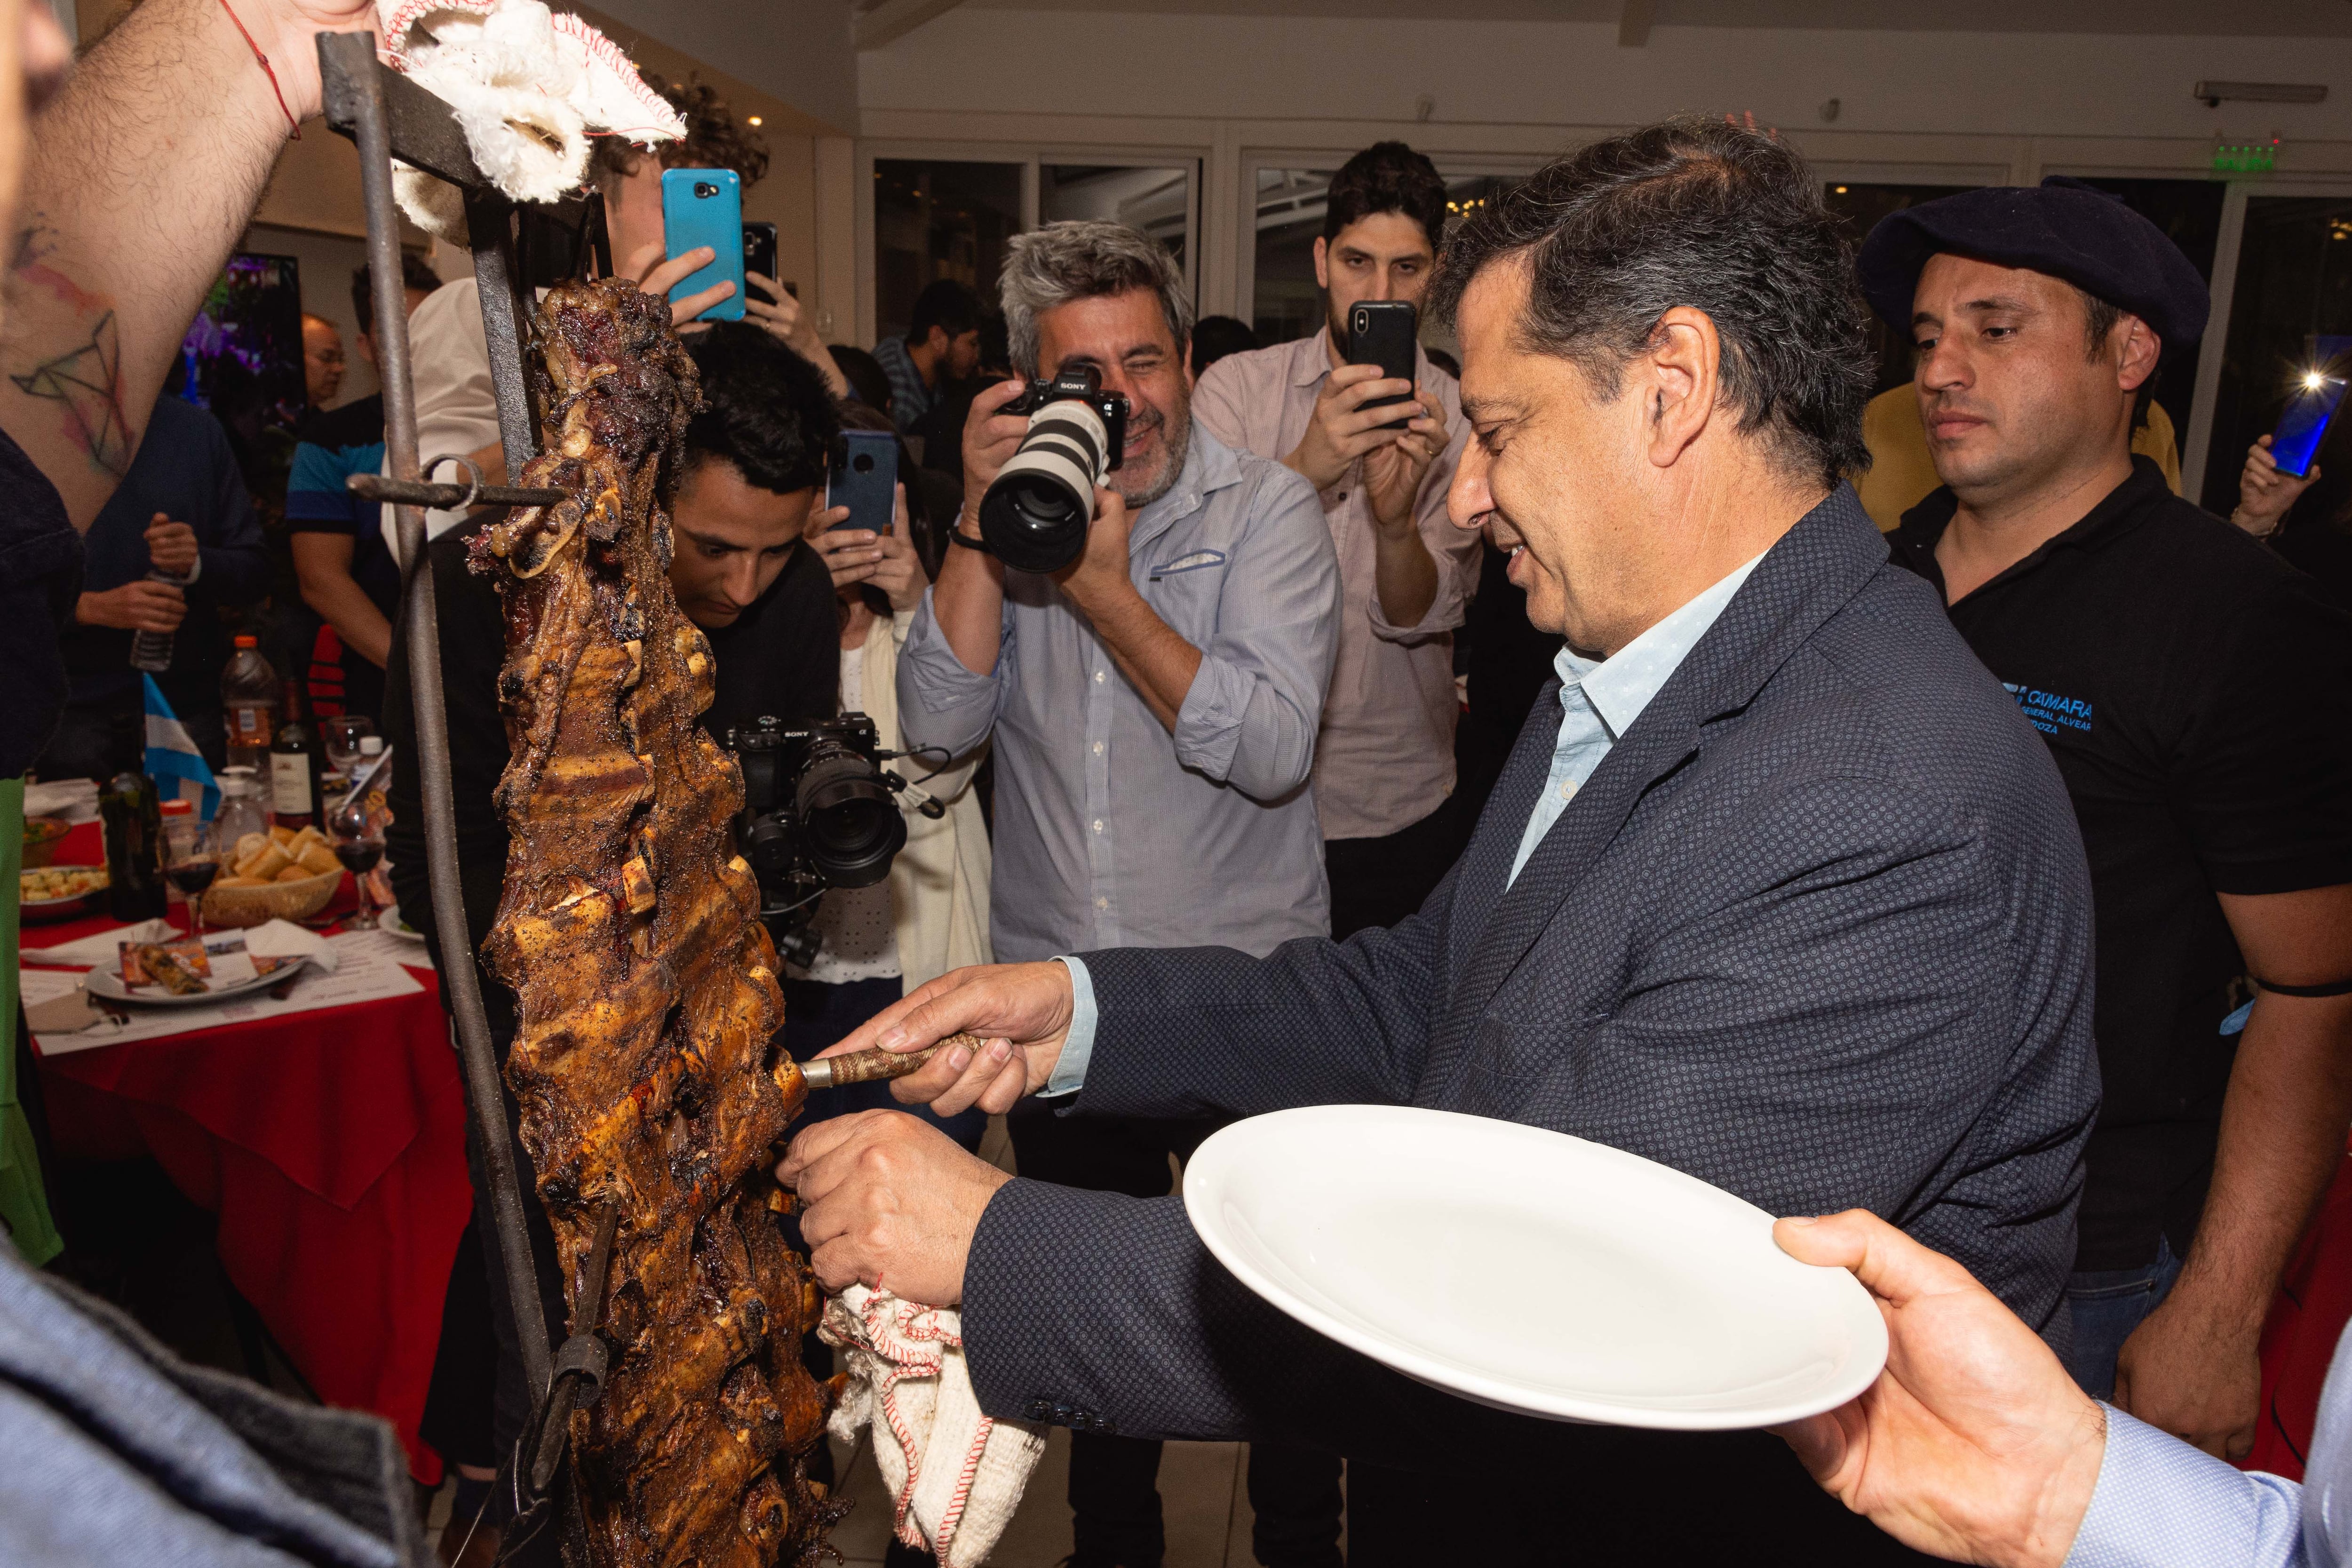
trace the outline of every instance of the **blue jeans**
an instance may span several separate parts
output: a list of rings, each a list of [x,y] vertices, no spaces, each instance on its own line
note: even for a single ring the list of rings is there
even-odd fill
[[[2146,1266],[2126,1269],[2075,1271],[2065,1290],[2072,1319],[2073,1347],[2065,1358],[2066,1370],[2085,1392],[2103,1401],[2113,1398],[2119,1352],[2126,1339],[2165,1300],[2180,1272],[2181,1263],[2160,1237],[2158,1257]]]

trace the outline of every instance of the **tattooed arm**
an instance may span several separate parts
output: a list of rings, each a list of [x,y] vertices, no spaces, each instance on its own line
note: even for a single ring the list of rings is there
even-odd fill
[[[374,6],[358,0],[145,0],[88,55],[34,124],[5,282],[5,322],[0,325],[0,425],[58,488],[77,529],[86,530],[127,469],[152,405],[188,324],[251,216],[290,128],[254,47],[265,54],[294,116],[315,117],[321,99],[313,35],[370,25]]]

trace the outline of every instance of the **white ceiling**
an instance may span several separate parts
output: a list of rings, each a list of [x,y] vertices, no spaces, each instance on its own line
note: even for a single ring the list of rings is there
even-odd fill
[[[2352,5],[2345,0],[1945,0],[1939,5],[1909,0],[1632,0],[1656,26],[2254,37],[2352,37]],[[980,8],[999,9],[1339,17],[1619,23],[1629,0],[966,0]],[[1377,35],[1367,35],[1366,47],[1377,47]]]

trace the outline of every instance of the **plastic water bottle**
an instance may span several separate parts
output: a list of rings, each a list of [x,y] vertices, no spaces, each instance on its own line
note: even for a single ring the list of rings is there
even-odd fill
[[[162,673],[168,669],[173,659],[175,637],[173,633],[142,629],[134,632],[130,662],[132,668],[152,673]],[[190,579],[183,575],[151,569],[146,574],[146,580],[184,588]]]
[[[266,773],[277,727],[278,674],[258,649],[257,637],[245,634],[235,638],[235,650],[222,676],[221,691],[226,721],[227,763]]]

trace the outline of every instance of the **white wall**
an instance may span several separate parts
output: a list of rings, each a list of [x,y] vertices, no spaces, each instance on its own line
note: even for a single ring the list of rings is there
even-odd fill
[[[855,128],[857,108],[856,56],[851,45],[849,0],[761,0],[757,6],[709,4],[697,0],[594,0],[598,10],[778,99],[831,129],[845,132]]]
[[[1820,132],[1819,105],[1841,99],[1837,132],[2060,137],[2285,135],[2291,163],[2300,143],[2352,137],[2352,40],[1656,27],[1643,47],[1619,47],[1613,26],[1573,23],[1460,22],[1003,10],[965,5],[858,59],[860,108],[873,134],[877,111],[1031,109],[1072,115],[1413,121],[1417,97],[1433,97],[1434,122],[1573,127],[1636,124],[1680,110],[1753,109],[1760,120],[1793,131]],[[2332,101],[2319,106],[2228,104],[2216,112],[2190,97],[2191,84],[2205,78],[2333,83]]]

